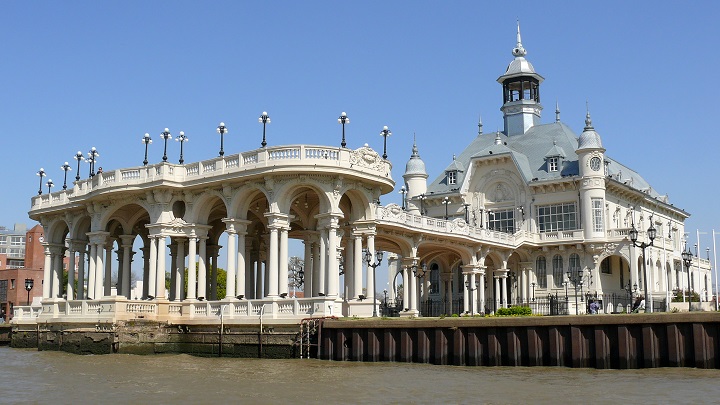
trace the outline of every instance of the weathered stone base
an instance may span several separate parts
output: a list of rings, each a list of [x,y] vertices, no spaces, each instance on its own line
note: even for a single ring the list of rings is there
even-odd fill
[[[257,325],[234,325],[225,327],[221,336],[219,325],[172,325],[148,321],[139,322],[135,321],[115,324],[101,324],[97,325],[58,323],[35,325],[14,325],[10,346],[18,348],[38,348],[38,350],[56,350],[79,354],[105,354],[114,353],[137,354],[184,353],[202,356],[216,356],[258,358],[292,358],[298,356],[295,343],[299,332],[299,325],[264,326],[262,332]]]

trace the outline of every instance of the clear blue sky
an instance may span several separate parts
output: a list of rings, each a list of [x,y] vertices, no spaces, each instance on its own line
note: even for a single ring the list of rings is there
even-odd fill
[[[555,100],[559,101],[563,120],[579,134],[582,130],[586,99],[609,156],[639,171],[660,194],[669,194],[671,202],[692,214],[686,229],[706,231],[720,227],[713,201],[718,201],[717,125],[720,114],[715,88],[720,32],[718,2],[604,1],[600,2],[374,1],[338,1],[188,2],[184,1],[0,2],[0,78],[0,154],[5,170],[0,225],[26,222],[30,199],[38,190],[37,168],[44,167],[56,184],[62,184],[61,163],[73,161],[74,152],[96,146],[101,154],[98,165],[107,169],[140,165],[143,158],[142,134],[149,132],[155,140],[150,151],[152,163],[161,160],[162,146],[158,134],[167,126],[175,136],[182,129],[189,137],[184,158],[190,162],[217,156],[220,142],[214,128],[223,120],[230,129],[224,148],[228,154],[260,147],[261,128],[256,119],[264,109],[273,118],[268,130],[269,145],[297,143],[340,145],[340,127],[335,119],[345,110],[352,120],[346,131],[349,147],[356,148],[366,143],[381,151],[380,129],[387,124],[394,134],[388,140],[388,155],[394,164],[393,177],[399,183],[410,152],[414,132],[432,180],[476,135],[479,113],[488,132],[502,127],[500,76],[512,58],[517,17],[520,21],[527,57],[546,80],[542,86],[545,122],[553,122]],[[171,160],[176,161],[180,146],[174,141],[169,146]],[[383,197],[383,203],[400,202],[398,193]],[[703,248],[711,243],[709,233],[701,243]]]

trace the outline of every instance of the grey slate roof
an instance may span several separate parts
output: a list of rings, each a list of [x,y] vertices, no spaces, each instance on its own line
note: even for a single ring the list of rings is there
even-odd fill
[[[495,132],[482,134],[473,139],[471,143],[456,157],[456,162],[464,168],[471,168],[471,161],[501,155],[507,155],[511,157],[525,182],[559,179],[563,177],[579,175],[578,158],[576,151],[578,147],[578,138],[572,130],[565,124],[560,121],[547,124],[542,124],[531,127],[525,134],[509,136]],[[659,196],[641,176],[634,171],[608,157],[608,172],[611,178],[639,190],[644,191],[655,198]],[[445,171],[436,178],[428,186],[428,193],[434,194],[449,193],[457,190],[471,170],[458,171],[457,184],[448,186]],[[561,169],[557,172],[547,172],[546,154],[554,147],[558,148],[563,156]],[[500,144],[496,144],[496,138],[499,134]]]

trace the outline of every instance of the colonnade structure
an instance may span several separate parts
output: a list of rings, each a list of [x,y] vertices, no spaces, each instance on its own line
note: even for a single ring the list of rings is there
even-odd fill
[[[497,81],[502,85],[504,130],[483,134],[481,122],[466,146],[431,183],[415,142],[404,171],[401,204],[379,205],[380,197],[394,191],[390,162],[366,145],[358,149],[302,145],[274,146],[187,164],[161,163],[102,172],[67,189],[32,197],[30,217],[40,222],[46,234],[42,306],[16,308],[15,321],[111,321],[141,318],[172,322],[208,322],[223,314],[226,322],[255,320],[264,316],[280,322],[327,316],[371,316],[376,302],[395,307],[403,316],[488,313],[513,305],[530,305],[543,297],[563,297],[568,312],[586,312],[588,300],[599,298],[603,312],[625,311],[629,303],[601,302],[604,296],[636,297],[648,290],[647,307],[669,309],[672,295],[692,291],[708,302],[712,294],[709,260],[695,257],[689,269],[682,263],[685,212],[654,190],[636,171],[608,157],[588,111],[579,138],[561,119],[557,104],[553,123],[541,124],[540,84],[544,80],[527,60],[518,29],[514,58]],[[289,241],[293,239],[303,242],[304,276],[303,297],[289,295]],[[364,262],[364,251],[387,251],[388,281],[376,281]],[[132,262],[141,261],[143,289],[140,299],[130,297]],[[641,241],[654,242],[645,250],[634,248],[629,236],[635,228]],[[64,257],[69,269],[67,283],[62,283]],[[113,266],[118,268],[117,282],[113,282]]]

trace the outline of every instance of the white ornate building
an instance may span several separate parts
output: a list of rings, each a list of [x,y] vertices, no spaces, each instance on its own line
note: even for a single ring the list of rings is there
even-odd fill
[[[543,79],[526,59],[518,30],[514,58],[498,81],[502,86],[504,131],[484,134],[480,124],[477,138],[430,183],[415,143],[404,176],[407,204],[378,206],[379,197],[394,191],[390,162],[367,146],[357,149],[301,145],[270,147],[188,164],[163,163],[113,170],[76,182],[68,189],[33,197],[30,217],[44,225],[46,241],[42,308],[17,307],[15,319],[52,321],[119,320],[141,317],[176,322],[206,322],[222,313],[227,321],[249,321],[263,315],[282,323],[313,316],[371,316],[378,284],[364,263],[363,250],[391,252],[390,278],[394,285],[404,281],[401,314],[419,316],[423,305],[435,302],[432,312],[476,314],[519,303],[528,304],[554,293],[582,313],[587,291],[598,297],[638,295],[646,288],[657,308],[668,299],[671,290],[690,288],[707,298],[711,291],[709,262],[695,258],[689,278],[682,265],[681,255],[686,212],[670,204],[635,171],[608,157],[587,113],[585,128],[579,137],[557,115],[554,123],[541,124],[540,88]],[[305,276],[304,299],[288,296],[288,239],[299,239],[304,245]],[[142,260],[142,300],[130,300],[131,262]],[[646,231],[652,224],[658,231],[653,245],[644,251],[633,247],[628,236],[633,224],[639,231],[639,241],[648,241]],[[71,269],[78,261],[78,277],[62,285],[62,257],[69,256]],[[217,268],[221,262],[227,271],[226,295],[218,296]],[[110,262],[118,260],[117,295],[113,295]],[[617,311],[616,303],[605,299],[602,310]],[[140,251],[132,251],[138,237],[142,242]],[[391,290],[389,301],[400,301]],[[226,247],[218,242],[226,234]],[[166,274],[171,286],[166,292]]]

